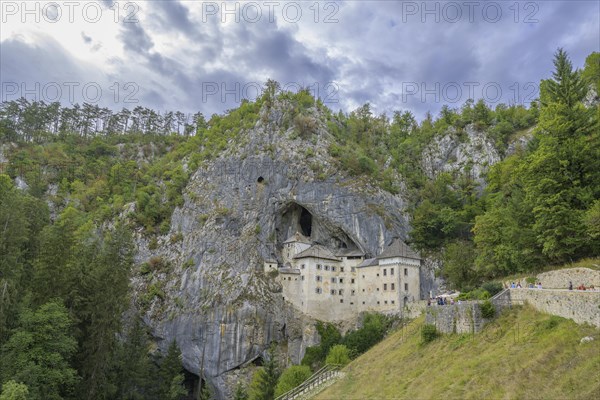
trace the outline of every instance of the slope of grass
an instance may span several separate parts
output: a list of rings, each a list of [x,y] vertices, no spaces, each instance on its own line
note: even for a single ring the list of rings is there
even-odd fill
[[[600,398],[600,331],[590,326],[576,324],[570,320],[539,313],[528,307],[517,307],[502,314],[495,322],[488,324],[482,333],[474,335],[445,335],[426,345],[421,344],[420,328],[424,322],[424,317],[415,320],[354,361],[345,368],[346,376],[317,396],[319,400],[382,399],[539,399],[554,400]],[[594,341],[581,344],[580,339],[585,336],[593,336]]]

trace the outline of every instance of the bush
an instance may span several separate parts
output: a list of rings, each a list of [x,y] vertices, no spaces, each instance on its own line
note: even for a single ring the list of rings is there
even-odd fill
[[[436,328],[435,325],[427,324],[422,327],[421,332],[421,338],[423,343],[426,344],[431,342],[437,338],[438,337],[438,333]]]
[[[293,389],[302,383],[312,375],[310,367],[303,365],[295,365],[286,369],[281,375],[278,381],[277,385],[275,389],[275,398]]]
[[[491,301],[487,300],[486,300],[480,306],[482,317],[488,319],[493,318],[495,315],[495,308]]]
[[[486,290],[489,294],[492,297],[503,290],[503,286],[502,283],[498,282],[485,282],[481,287],[481,289]]]
[[[348,348],[344,345],[336,345],[331,348],[326,358],[326,364],[331,365],[339,365],[343,366],[347,365],[350,361],[350,357]]]

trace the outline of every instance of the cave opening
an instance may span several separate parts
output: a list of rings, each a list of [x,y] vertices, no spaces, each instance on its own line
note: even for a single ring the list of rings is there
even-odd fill
[[[257,180],[258,183],[262,183],[264,182],[264,178],[261,176],[259,176]]]
[[[302,211],[299,220],[300,227],[302,231],[301,233],[306,236],[309,237],[311,236],[312,226],[312,216],[310,212],[304,208],[302,206]]]

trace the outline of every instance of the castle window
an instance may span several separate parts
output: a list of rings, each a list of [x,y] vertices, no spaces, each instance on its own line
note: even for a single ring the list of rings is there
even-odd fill
[[[404,276],[407,276],[408,274],[408,269],[406,268],[404,268]]]
[[[387,276],[387,269],[384,268],[383,271],[383,276]]]
[[[339,283],[343,283],[343,278],[339,278]]]
[[[387,284],[384,284],[383,289],[386,290],[387,290]]]
[[[317,270],[321,270],[322,269],[322,265],[321,264],[317,264]]]
[[[305,264],[301,264],[301,269],[305,269]]]
[[[377,277],[381,276],[379,275],[381,274],[377,273]]]
[[[340,299],[340,303],[343,303],[344,302],[343,299]]]
[[[362,275],[363,280],[365,277],[365,275]]]
[[[353,301],[352,303],[351,301],[350,305],[354,305]]]
[[[329,271],[329,265],[325,265],[324,268],[326,271]]]
[[[353,277],[351,280],[352,285],[353,284],[355,283],[355,279]]]
[[[395,283],[391,283],[391,290],[394,291],[395,289]]]
[[[336,283],[336,278],[334,277],[332,277],[331,280],[332,283]]]
[[[333,288],[330,292],[331,295],[335,295],[336,293],[336,292]]]
[[[318,275],[316,277],[316,281],[319,282],[321,282],[322,281],[322,277]]]
[[[404,287],[405,285],[405,291],[408,291],[408,283],[405,283]]]
[[[365,301],[363,301],[362,303],[364,306],[365,302]]]
[[[393,300],[392,299],[391,304],[395,304],[395,301]]]
[[[340,267],[340,272],[344,272],[344,267]]]
[[[303,281],[305,280],[305,276],[303,274],[301,277],[302,282]]]
[[[380,305],[380,301],[377,301],[377,305]]]
[[[390,275],[394,275],[394,268],[390,268]]]
[[[388,303],[387,299],[385,302],[384,300],[384,304],[388,304]]]
[[[331,267],[331,271],[335,272],[336,268],[337,267],[333,266]]]
[[[322,289],[319,287],[317,287],[315,291],[316,291],[317,294],[321,294],[322,293]]]
[[[355,295],[355,291],[353,288],[351,291],[351,295]]]
[[[377,291],[380,291],[380,289],[381,288],[377,287]]]
[[[362,292],[365,292],[365,289],[363,287]]]
[[[343,291],[341,288],[338,292],[339,295],[343,295]]]

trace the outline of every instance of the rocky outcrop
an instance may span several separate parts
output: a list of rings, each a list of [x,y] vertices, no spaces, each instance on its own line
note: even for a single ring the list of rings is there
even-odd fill
[[[440,136],[436,136],[433,140],[425,149],[422,156],[422,165],[425,172],[430,178],[437,176],[440,172],[470,171],[472,177],[480,185],[484,185],[484,176],[488,168],[502,159],[494,144],[483,131],[476,129],[472,123],[466,126],[464,131],[460,133],[451,127],[446,134]]]
[[[202,363],[205,377],[215,387],[220,399],[227,398],[230,390],[227,377],[231,372],[260,358],[271,342],[276,341],[283,346],[291,362],[300,362],[306,348],[319,340],[312,320],[285,303],[274,280],[262,272],[262,261],[269,259],[281,260],[282,242],[298,230],[314,241],[334,247],[360,248],[369,255],[378,255],[394,236],[406,237],[408,224],[403,213],[405,202],[400,196],[387,193],[364,179],[352,179],[339,172],[327,151],[329,138],[315,109],[313,113],[317,127],[308,141],[297,138],[293,128],[284,131],[281,126],[286,107],[264,110],[261,120],[218,158],[206,164],[194,173],[184,193],[185,204],[173,213],[171,232],[154,243],[140,234],[137,239],[137,263],[152,261],[153,268],[142,270],[134,279],[136,305],[142,308],[159,348],[163,350],[175,339],[182,350],[185,369],[199,375]]]

